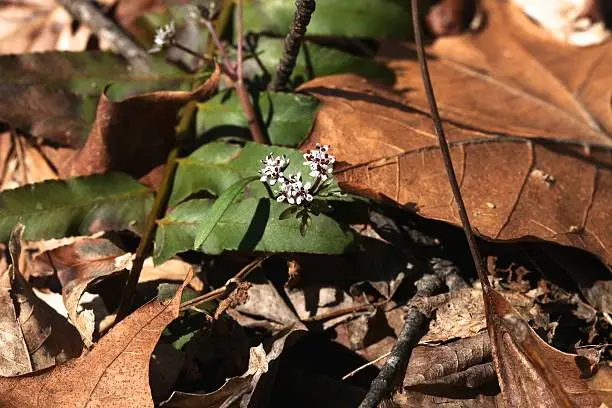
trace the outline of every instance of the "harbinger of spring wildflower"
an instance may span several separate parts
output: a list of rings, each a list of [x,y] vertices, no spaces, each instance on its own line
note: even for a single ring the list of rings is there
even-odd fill
[[[174,21],[171,21],[170,23],[158,28],[157,28],[154,39],[154,45],[149,51],[149,53],[156,53],[171,45],[175,38],[176,32]]]
[[[329,154],[330,146],[317,143],[315,149],[310,150],[308,153],[304,154],[304,159],[306,160],[303,164],[311,167],[310,175],[321,179],[321,181],[325,181],[333,171],[333,165],[335,162],[335,156]]]
[[[276,201],[282,202],[286,200],[290,204],[295,204],[300,205],[304,202],[310,202],[314,199],[311,193],[310,195],[311,184],[310,182],[302,183],[301,176],[301,172],[291,176],[287,179],[281,180],[279,194]]]
[[[266,158],[260,161],[263,167],[259,171],[260,175],[261,173],[260,181],[267,183],[272,187],[278,181],[284,182],[285,178],[283,172],[289,164],[289,160],[284,155],[280,156],[275,156],[271,153],[266,156]]]

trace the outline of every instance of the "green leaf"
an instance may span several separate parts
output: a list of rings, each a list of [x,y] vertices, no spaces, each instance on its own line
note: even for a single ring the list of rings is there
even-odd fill
[[[412,31],[409,2],[401,0],[316,0],[316,8],[307,30],[308,36],[329,36],[409,39]],[[295,0],[254,0],[245,3],[244,12],[244,22],[245,32],[251,31],[255,33],[268,32],[285,36],[287,34],[295,11]]]
[[[200,224],[194,243],[194,249],[200,247],[207,239],[212,232],[214,228],[228,210],[230,206],[236,198],[245,188],[251,182],[258,180],[259,176],[253,176],[241,180],[235,183],[230,187],[224,191],[214,203],[206,214],[202,216],[203,220]]]
[[[242,147],[235,144],[224,142],[212,142],[204,145],[189,156],[178,160],[178,167],[170,200],[170,206],[175,205],[194,194],[205,191],[217,197],[233,184],[244,178],[257,175],[261,166],[260,161],[269,153],[288,156],[290,163],[284,174],[302,173],[302,180],[313,183],[314,179],[308,175],[308,168],[303,165],[303,152],[298,150],[274,146],[269,146],[253,143],[247,143]],[[255,183],[247,187],[245,194],[250,197],[268,197],[267,191],[262,183]],[[336,187],[338,183],[333,183]]]
[[[297,206],[291,206],[282,211],[281,214],[279,216],[279,220],[284,220],[289,218],[299,210],[299,207]]]
[[[333,219],[325,215],[312,217],[309,232],[305,238],[300,235],[300,221],[293,218],[285,220],[278,220],[281,213],[288,208],[287,204],[268,199],[249,198],[231,205],[213,229],[209,237],[197,250],[209,254],[217,254],[229,250],[275,252],[289,252],[331,254],[338,254],[353,251],[354,233],[345,229]],[[201,217],[206,217],[211,210],[212,204],[210,200],[190,200],[178,206],[163,219],[158,221],[154,250],[154,259],[156,264],[163,262],[177,253],[192,250]]]
[[[98,231],[130,229],[138,234],[143,230],[145,219],[152,205],[153,195],[151,191],[128,176],[120,173],[111,173],[103,175],[75,178],[62,181],[49,181],[0,192],[0,242],[8,241],[11,230],[18,222],[26,225],[25,238],[31,240],[57,238],[75,235],[89,235]]]
[[[384,83],[392,84],[395,80],[395,75],[388,67],[370,58],[361,57],[306,41],[301,48],[292,77],[293,81],[305,82],[316,77],[345,73],[353,73],[371,79],[377,80]],[[267,75],[273,75],[283,53],[283,39],[261,37],[258,41],[256,51],[259,62],[267,71]],[[247,65],[250,69],[254,69],[255,60],[248,60]]]
[[[140,73],[130,69],[123,59],[111,53],[97,52],[51,52],[42,53],[0,56],[0,70],[4,79],[0,87],[0,120],[29,133],[65,144],[78,145],[85,139],[95,118],[96,107],[100,95],[107,85],[112,84],[106,91],[108,97],[113,100],[122,99],[132,95],[161,89],[182,90],[190,90],[195,76],[186,74],[178,68],[167,63],[161,57],[150,58],[152,73]]]
[[[271,142],[276,145],[297,147],[307,136],[310,132],[319,103],[317,99],[311,96],[301,94],[277,92],[262,92],[255,98],[254,107],[258,114],[258,118]],[[216,96],[208,101],[198,105],[198,109],[196,129],[197,135],[211,135],[230,136],[249,135],[247,118],[236,94],[233,90]],[[228,129],[231,125],[241,129]]]

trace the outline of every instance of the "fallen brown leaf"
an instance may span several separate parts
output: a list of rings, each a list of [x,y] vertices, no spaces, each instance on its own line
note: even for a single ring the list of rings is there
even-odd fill
[[[486,287],[484,291],[487,313],[488,330],[491,341],[494,361],[505,404],[509,407],[600,407],[602,402],[595,392],[590,390],[577,364],[578,356],[558,351],[547,344],[534,332],[507,300],[496,291]]]
[[[80,51],[84,50],[91,35],[91,31],[86,25],[81,25],[77,31],[73,32],[71,15],[53,0],[32,0],[26,1],[13,0],[2,2],[0,8],[0,54],[15,54],[29,52],[39,52],[56,50],[71,51]]]
[[[37,248],[41,250],[34,258],[24,261],[31,276],[46,276],[56,274],[62,286],[63,299],[70,318],[77,328],[88,346],[92,344],[97,323],[106,316],[99,316],[90,308],[82,309],[82,296],[89,287],[102,279],[132,268],[133,254],[127,253],[106,238],[86,237],[75,237],[68,239],[44,241],[28,244],[30,248]],[[187,276],[193,275],[193,268],[186,262],[179,260],[170,260],[155,267],[151,258],[147,258],[144,263],[139,282],[146,282],[156,280],[184,281]],[[196,290],[202,290],[203,282],[195,276],[189,284]]]
[[[26,138],[21,135],[6,132],[0,134],[0,191],[7,189],[14,188],[27,184],[40,182],[57,178],[56,172],[48,162],[43,153]]]
[[[59,363],[78,357],[83,349],[83,344],[77,331],[68,321],[35,295],[32,289],[19,270],[20,244],[24,226],[18,226],[10,239],[10,250],[13,264],[0,271],[0,345],[0,375],[6,377],[15,376],[30,373],[54,366]]]
[[[545,239],[591,251],[608,263],[612,263],[612,231],[608,209],[612,204],[611,146],[612,124],[609,91],[612,80],[612,41],[600,46],[579,49],[528,35],[518,27],[507,28],[505,21],[513,21],[514,15],[506,16],[506,6],[499,2],[485,2],[489,22],[483,32],[439,40],[432,49],[436,53],[430,63],[432,78],[464,199],[473,225],[480,235],[496,240]],[[347,164],[336,172],[338,177],[348,187],[385,196],[428,217],[460,224],[431,123],[414,53],[405,47],[391,56],[387,50],[389,64],[398,74],[397,87],[402,96],[355,76],[348,75],[320,78],[303,85],[301,89],[324,100],[306,148],[317,142],[333,145],[337,160]]]
[[[70,161],[60,168],[60,175],[70,177],[103,173],[110,171],[124,171],[137,178],[142,177],[157,166],[165,162],[168,153],[175,143],[175,129],[178,111],[190,100],[202,100],[208,98],[216,91],[221,72],[217,64],[214,72],[208,80],[193,92],[177,91],[159,91],[131,97],[119,102],[113,102],[103,93],[98,103],[95,121],[85,144]]]
[[[0,406],[10,408],[32,408],[99,407],[136,408],[153,407],[148,375],[150,356],[164,328],[178,316],[182,290],[187,283],[187,279],[172,298],[164,301],[154,300],[141,307],[108,332],[92,350],[84,356],[38,375],[0,379]]]

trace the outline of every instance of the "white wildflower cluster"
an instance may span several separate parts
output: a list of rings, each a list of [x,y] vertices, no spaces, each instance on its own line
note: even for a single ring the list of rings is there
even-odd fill
[[[304,158],[306,161],[302,164],[310,166],[311,170],[310,175],[314,177],[321,178],[322,181],[326,180],[333,170],[333,165],[335,162],[335,156],[329,154],[330,146],[317,143],[315,149],[310,150],[308,153],[304,154]]]
[[[290,163],[286,156],[275,156],[271,152],[266,158],[261,161],[262,167],[259,171],[261,181],[268,184],[269,186],[273,186],[278,182],[279,189],[275,196],[278,202],[282,202],[286,201],[290,204],[305,205],[313,201],[314,197],[324,181],[329,178],[333,170],[333,165],[335,161],[335,157],[329,153],[330,145],[322,145],[317,143],[315,148],[304,154],[304,165],[310,167],[310,175],[315,178],[315,183],[302,182],[302,177],[300,172],[292,175],[285,175],[284,171]]]
[[[176,32],[174,21],[171,21],[170,23],[161,27],[157,28],[154,39],[154,45],[149,51],[149,53],[155,53],[159,52],[170,45],[175,40]]]

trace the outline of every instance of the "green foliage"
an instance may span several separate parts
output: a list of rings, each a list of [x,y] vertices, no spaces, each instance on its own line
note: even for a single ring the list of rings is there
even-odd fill
[[[400,0],[317,0],[315,10],[307,32],[309,36],[322,36],[387,38],[408,39],[411,32],[409,2]],[[283,36],[287,34],[295,9],[295,0],[254,0],[245,3],[244,14],[244,22],[245,30],[257,33],[264,32],[269,32]]]
[[[87,235],[97,231],[118,230],[124,229],[141,232],[146,216],[152,205],[152,192],[128,176],[118,173],[110,173],[105,175],[75,178],[64,181],[49,181],[0,192],[0,242],[6,242],[9,238],[12,229],[18,222],[25,225],[25,238],[31,240],[57,238],[74,235]]]
[[[225,142],[213,142],[204,145],[189,156],[178,160],[178,167],[170,200],[170,205],[175,205],[192,195],[203,192],[218,196],[230,186],[244,178],[256,175],[261,166],[260,161],[270,152],[276,155],[286,155],[291,162],[285,172],[290,175],[301,171],[304,182],[314,182],[313,178],[308,175],[308,168],[302,165],[303,161],[303,152],[293,149],[271,146],[267,146],[254,143],[246,143],[243,147],[239,145]],[[245,190],[245,195],[249,197],[267,197],[267,191],[262,183],[254,183]]]
[[[216,224],[208,238],[198,250],[208,254],[218,254],[226,250],[339,254],[353,250],[354,235],[351,231],[343,229],[339,224],[327,215],[312,216],[308,233],[304,238],[300,232],[300,223],[295,219],[280,220],[279,216],[289,205],[265,198],[249,198],[232,204]],[[212,204],[211,200],[191,200],[178,206],[167,216],[158,222],[154,251],[154,261],[159,264],[180,252],[191,250],[202,218],[206,217],[211,210]]]
[[[277,92],[262,92],[254,99],[253,104],[263,128],[267,133],[268,138],[274,145],[289,146],[294,147],[299,145],[308,135],[314,121],[314,117],[320,102],[314,97],[301,94]],[[199,136],[209,132],[217,136],[234,136],[238,133],[227,128],[228,126],[239,127],[242,133],[248,132],[248,123],[235,91],[230,91],[218,95],[206,102],[198,105],[198,110],[196,122],[196,131]]]
[[[199,248],[208,238],[217,224],[228,210],[231,204],[235,201],[237,197],[245,188],[248,184],[258,179],[258,175],[240,180],[225,190],[213,204],[209,210],[202,217],[194,243],[194,248]]]
[[[161,89],[189,90],[194,78],[159,58],[151,58],[152,73],[140,73],[130,69],[123,59],[111,53],[97,52],[50,52],[42,53],[0,56],[0,69],[4,80],[0,88],[3,97],[0,103],[0,120],[7,122],[12,126],[41,137],[78,146],[88,134],[95,117],[97,103],[100,95],[107,85],[112,84],[107,90],[107,96],[113,100],[121,99],[133,95]]]
[[[292,76],[292,80],[299,80],[303,82],[317,77],[342,73],[353,73],[371,79],[377,80],[384,83],[392,84],[395,79],[394,73],[384,65],[370,58],[359,57],[352,54],[306,41],[301,48]],[[256,53],[259,61],[267,71],[269,75],[273,74],[282,56],[283,50],[283,40],[263,37],[258,40]]]

